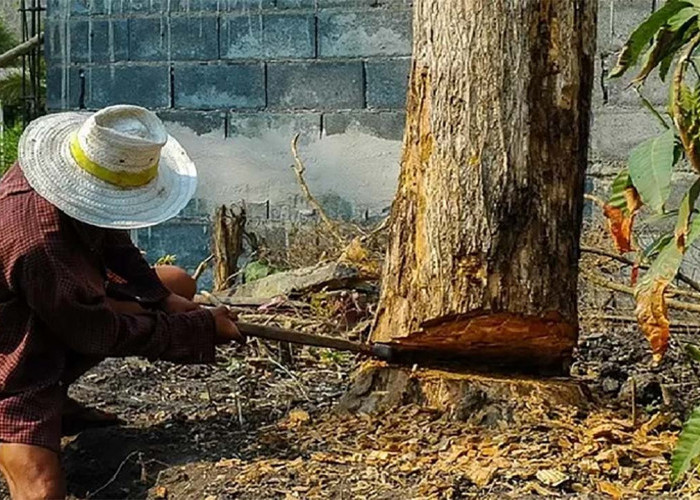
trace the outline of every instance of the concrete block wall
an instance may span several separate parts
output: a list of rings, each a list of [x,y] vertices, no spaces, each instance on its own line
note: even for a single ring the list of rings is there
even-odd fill
[[[121,0],[49,0],[46,51],[50,67],[48,105],[51,110],[83,108],[96,109],[115,103],[132,103],[159,110],[217,111],[224,119],[223,126],[247,133],[238,126],[249,114],[263,115],[273,129],[275,120],[290,121],[290,115],[304,115],[303,120],[318,122],[319,137],[326,131],[324,120],[330,116],[332,133],[351,125],[375,135],[395,140],[400,138],[411,45],[410,4],[395,0]]]
[[[301,133],[300,152],[307,166],[307,179],[312,189],[338,216],[358,218],[381,217],[393,198],[397,177],[411,45],[410,0],[49,0],[45,47],[48,60],[48,99],[50,110],[95,109],[118,101],[139,104],[156,110],[197,163],[200,173],[200,190],[188,212],[169,226],[138,234],[140,244],[157,256],[167,247],[180,245],[178,224],[194,224],[191,233],[203,235],[193,239],[188,265],[206,254],[206,217],[215,204],[246,201],[253,224],[286,226],[308,220],[310,212],[300,194],[290,166],[289,141],[294,134]],[[660,132],[656,119],[642,107],[637,94],[626,86],[630,77],[615,82],[606,79],[630,31],[664,1],[660,0],[599,0],[598,47],[595,70],[588,190],[604,191],[634,145]],[[664,105],[668,89],[654,74],[645,86],[644,95],[659,109]]]
[[[297,133],[301,133],[300,152],[307,166],[307,180],[316,195],[327,202],[329,211],[343,218],[380,218],[390,204],[395,190],[411,49],[411,4],[403,0],[48,0],[45,49],[48,63],[48,107],[53,111],[80,109],[92,110],[116,103],[133,103],[155,110],[197,163],[201,179],[197,197],[177,220],[133,235],[153,260],[166,253],[177,253],[181,264],[191,268],[208,255],[208,216],[217,204],[246,201],[251,225],[288,227],[314,216],[302,197],[291,169],[290,140]]]

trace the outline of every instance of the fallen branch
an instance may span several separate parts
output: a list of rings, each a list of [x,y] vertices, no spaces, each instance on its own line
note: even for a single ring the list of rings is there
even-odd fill
[[[628,258],[610,251],[593,247],[581,246],[580,248],[581,252],[607,257],[622,263],[633,267],[636,263]],[[698,292],[700,292],[700,283],[685,275],[679,272],[677,275],[678,280],[686,284]],[[640,264],[638,267],[644,270],[648,270],[649,266]],[[700,294],[692,294],[691,296],[700,299]],[[682,291],[677,291],[677,295],[687,295]]]
[[[0,68],[11,65],[16,59],[28,53],[36,46],[43,42],[44,33],[43,32],[5,52],[0,55]]]
[[[635,292],[634,288],[605,279],[592,273],[582,272],[581,274],[584,278],[597,285],[612,290],[634,296]],[[669,308],[700,313],[700,304],[694,304],[667,298],[666,303]]]
[[[94,498],[95,496],[103,491],[113,483],[117,479],[123,468],[126,464],[132,457],[137,455],[141,456],[142,452],[137,450],[132,452],[126,456],[119,466],[116,471],[113,475],[104,485],[99,488],[94,492],[87,494],[87,498]]]
[[[638,319],[634,316],[613,315],[607,314],[585,314],[580,318],[585,321],[596,320],[624,323],[637,323]],[[684,329],[693,328],[700,329],[700,322],[683,322],[673,321],[670,326],[671,329]]]
[[[303,176],[305,171],[305,167],[298,153],[297,143],[300,135],[296,134],[292,140],[291,145],[291,149],[295,164],[292,167],[295,173],[298,182],[308,202],[318,214],[321,219],[336,240],[341,243],[345,242],[336,225],[327,215],[321,205],[311,192]]]

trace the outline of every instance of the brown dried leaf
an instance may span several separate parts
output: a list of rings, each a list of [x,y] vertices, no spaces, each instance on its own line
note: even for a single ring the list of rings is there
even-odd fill
[[[639,325],[650,345],[652,350],[654,362],[656,363],[660,362],[668,347],[670,332],[670,323],[668,317],[667,305],[665,300],[664,293],[669,283],[668,279],[661,277],[656,277],[650,287],[639,288],[636,297],[637,304],[636,309],[636,314]]]
[[[603,209],[608,225],[611,234],[618,252],[622,254],[632,251],[631,240],[631,236],[634,218],[635,213],[631,213],[630,216],[625,216],[622,209],[606,204]]]
[[[166,487],[164,486],[157,486],[154,490],[153,494],[154,498],[159,499],[167,499],[168,495],[168,491]]]
[[[608,495],[614,499],[617,500],[621,499],[623,495],[622,489],[612,483],[605,481],[601,481],[597,483],[597,485],[599,491]]]
[[[555,469],[545,469],[537,471],[536,476],[539,481],[548,486],[556,487],[562,484],[568,480],[570,477]]]
[[[638,210],[642,208],[643,203],[639,194],[637,190],[632,186],[626,188],[624,192],[624,196],[626,201],[627,207],[628,212],[633,216]]]

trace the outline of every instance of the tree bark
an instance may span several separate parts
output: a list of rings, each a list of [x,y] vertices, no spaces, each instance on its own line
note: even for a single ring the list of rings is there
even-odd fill
[[[595,43],[595,0],[414,0],[414,45],[399,189],[392,208],[390,241],[385,266],[381,298],[372,336],[373,342],[394,342],[408,347],[439,349],[463,356],[464,364],[499,363],[516,366],[561,367],[570,357],[577,338],[577,267],[589,130],[589,117]]]
[[[231,281],[238,271],[238,260],[243,251],[243,239],[246,221],[245,207],[241,206],[238,214],[233,208],[223,205],[215,211],[212,235],[212,251],[214,258],[213,279],[215,291],[223,291],[231,285]]]

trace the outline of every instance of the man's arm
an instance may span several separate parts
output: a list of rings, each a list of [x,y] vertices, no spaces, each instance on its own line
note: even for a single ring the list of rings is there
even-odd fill
[[[162,312],[150,312],[139,314],[119,314],[108,308],[104,287],[99,287],[82,278],[74,269],[90,264],[76,257],[75,249],[62,238],[60,232],[53,232],[47,236],[51,240],[43,245],[35,245],[15,262],[13,272],[14,286],[45,325],[72,349],[85,354],[104,356],[117,356],[138,355],[184,363],[193,362],[212,362],[214,358],[215,318],[209,310],[203,310],[169,315]]]
[[[130,288],[138,294],[140,302],[156,304],[161,303],[170,295],[170,291],[165,287],[153,269],[144,258],[140,251],[133,243],[127,231],[115,230],[107,230],[104,247],[104,258],[106,267],[110,270],[126,280]]]

